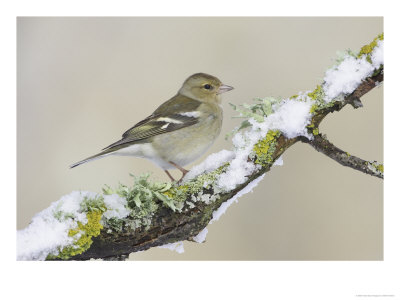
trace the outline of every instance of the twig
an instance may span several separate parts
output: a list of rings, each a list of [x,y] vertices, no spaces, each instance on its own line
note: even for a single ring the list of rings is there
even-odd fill
[[[315,135],[313,141],[306,138],[301,138],[301,141],[310,145],[318,151],[322,153],[344,166],[349,167],[367,174],[383,179],[383,165],[376,162],[372,162],[366,161],[350,154],[340,149],[327,140],[322,134],[317,134],[319,135]]]

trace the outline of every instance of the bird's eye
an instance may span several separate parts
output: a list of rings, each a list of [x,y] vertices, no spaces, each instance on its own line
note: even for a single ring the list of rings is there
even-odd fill
[[[205,84],[204,87],[205,89],[210,90],[212,89],[212,86],[209,84]]]

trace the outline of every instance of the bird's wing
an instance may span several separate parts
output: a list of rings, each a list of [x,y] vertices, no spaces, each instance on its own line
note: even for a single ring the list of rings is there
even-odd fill
[[[151,115],[138,123],[128,130],[122,135],[122,139],[110,145],[102,150],[106,150],[118,146],[142,140],[161,134],[184,128],[198,123],[199,119],[199,113],[194,113],[194,111],[201,103],[201,102],[188,98],[184,99],[181,97],[175,97],[162,105]]]

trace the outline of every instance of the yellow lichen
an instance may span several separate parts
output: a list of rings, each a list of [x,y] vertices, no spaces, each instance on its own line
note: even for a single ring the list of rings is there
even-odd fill
[[[378,44],[378,40],[383,40],[383,33],[379,35],[371,42],[371,43],[362,47],[357,57],[360,58],[364,55],[366,55],[366,60],[370,63],[372,63],[371,57],[370,55],[371,53],[377,45]]]
[[[324,91],[321,85],[317,85],[317,86],[314,91],[311,92],[306,95],[311,98],[315,103],[311,106],[310,111],[311,114],[313,114],[319,109],[321,104],[317,104],[320,103],[325,104],[324,100],[323,102],[324,95]]]
[[[379,35],[369,44],[363,46],[360,51],[358,55],[359,58],[366,54],[366,55],[370,54],[377,45],[378,40],[383,40],[384,37],[383,33]]]
[[[164,195],[170,198],[173,198],[174,196],[174,192],[173,194],[172,190],[167,190],[169,191],[163,192]]]
[[[188,192],[189,188],[187,185],[179,185],[172,188],[167,191],[163,192],[163,194],[171,199],[174,199],[178,193],[184,193],[184,194]]]
[[[313,104],[310,109],[310,113],[312,114],[318,109],[318,105],[317,104]]]
[[[309,93],[308,94],[309,97],[314,100],[321,100],[324,92],[323,91],[322,87],[321,85],[317,85],[316,89],[313,91]]]
[[[88,222],[85,224],[80,223],[82,222],[78,222],[78,228],[70,229],[68,234],[71,238],[79,234],[79,239],[76,240],[73,245],[63,248],[57,256],[51,256],[52,259],[56,258],[67,259],[71,257],[82,253],[88,249],[92,243],[92,237],[95,237],[99,235],[101,230],[103,227],[100,223],[101,218],[103,213],[101,210],[94,210],[86,213]]]
[[[257,164],[266,165],[272,162],[273,158],[272,155],[275,150],[275,144],[277,139],[280,135],[280,134],[279,130],[269,130],[265,138],[259,141],[254,145],[253,150],[256,156],[256,161],[255,161]]]

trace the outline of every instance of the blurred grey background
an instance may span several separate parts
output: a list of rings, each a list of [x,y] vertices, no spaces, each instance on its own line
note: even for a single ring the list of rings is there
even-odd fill
[[[163,172],[150,162],[139,158],[109,157],[69,170],[68,165],[96,153],[102,148],[119,139],[124,131],[148,115],[164,101],[175,95],[185,78],[196,72],[205,72],[216,76],[236,89],[223,96],[224,122],[221,136],[207,154],[232,147],[223,137],[241,121],[231,118],[234,114],[228,103],[250,103],[254,97],[275,96],[288,97],[302,91],[311,90],[321,82],[325,70],[332,65],[338,50],[350,49],[357,51],[383,31],[383,17],[285,18],[281,17],[159,18],[142,17],[98,18],[19,17],[17,24],[17,229],[24,228],[35,214],[74,189],[100,192],[104,183],[114,187],[120,182],[127,184],[133,182],[128,173],[138,174],[150,171],[154,179],[169,180]],[[200,244],[185,242],[184,254],[157,248],[130,255],[132,260],[383,260],[383,181],[342,166],[305,145],[298,143],[283,154],[284,166],[273,168],[251,194],[245,195],[216,222],[208,226],[207,242]],[[383,161],[383,88],[379,87],[362,98],[364,107],[357,110],[347,107],[340,112],[327,116],[320,129],[338,147],[364,159]]]

